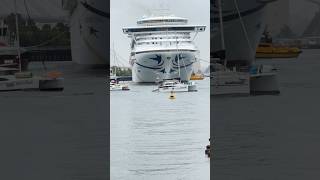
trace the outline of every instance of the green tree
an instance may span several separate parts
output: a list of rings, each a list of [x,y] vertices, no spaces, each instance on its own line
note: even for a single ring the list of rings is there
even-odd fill
[[[62,23],[57,23],[52,29],[49,24],[45,24],[41,29],[37,26],[35,21],[31,19],[26,20],[20,15],[22,14],[18,14],[19,27],[20,43],[21,46],[31,46],[38,45],[44,43],[45,43],[44,46],[70,46],[70,37],[69,28],[66,24]],[[12,13],[6,17],[5,22],[8,26],[11,38],[14,39],[16,38],[16,27],[15,14]],[[49,42],[47,43],[44,42]]]

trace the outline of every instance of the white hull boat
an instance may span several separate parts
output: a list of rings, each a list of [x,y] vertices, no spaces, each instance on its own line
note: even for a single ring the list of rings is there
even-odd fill
[[[108,12],[108,1],[102,0],[63,0],[62,5],[63,9],[69,12],[70,29],[71,41],[71,46],[73,61],[79,64],[84,65],[106,65],[108,62],[108,53],[104,53],[108,46],[108,44],[106,40],[109,34],[109,29],[108,23],[110,18],[110,14]]]
[[[251,94],[256,95],[273,95],[280,94],[280,89],[278,81],[277,73],[274,67],[266,65],[262,65],[257,68],[253,68],[256,70],[253,72],[251,72],[250,77],[250,88]]]
[[[23,77],[20,75],[21,73],[14,75],[9,75],[1,76],[0,79],[0,91],[6,91],[27,90],[36,90],[51,91],[55,90],[59,91],[64,89],[64,84],[63,86],[64,79],[62,78],[39,77],[35,77],[31,76]]]
[[[276,72],[273,67],[264,65],[257,68],[253,66],[249,72],[243,72],[224,70],[216,71],[211,73],[211,95],[216,96],[224,95],[235,96],[246,96],[251,94],[254,95],[260,95],[279,94],[280,90]]]
[[[124,84],[114,83],[110,83],[110,91],[126,91],[130,90],[128,86],[129,85]]]
[[[239,95],[243,96],[250,95],[250,86],[249,73],[244,72],[228,71],[218,71],[212,73],[212,78],[210,82],[211,86],[211,95],[215,96],[224,95],[235,96]]]
[[[173,92],[188,92],[188,86],[185,84],[179,84],[181,85],[177,85],[170,87],[161,87],[159,88],[159,92],[170,92],[168,93]]]
[[[154,92],[187,92],[192,92],[197,91],[197,88],[195,83],[193,82],[189,82],[183,83],[179,81],[176,80],[168,81],[169,80],[165,81],[159,85],[158,89],[155,89]]]

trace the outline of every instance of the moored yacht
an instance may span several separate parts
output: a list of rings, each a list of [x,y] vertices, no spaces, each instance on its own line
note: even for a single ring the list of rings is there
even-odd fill
[[[23,54],[23,53],[27,51],[23,48],[20,48],[20,53],[22,54],[21,59],[21,62],[19,62],[18,54],[17,41],[13,32],[10,31],[8,26],[5,22],[5,18],[0,17],[0,71],[3,75],[3,72],[9,73],[18,71],[20,67],[19,68],[19,63],[21,64],[21,68],[22,70],[26,70],[28,65],[28,60]]]
[[[193,92],[197,91],[197,87],[195,83],[196,82],[189,81],[191,82],[180,82],[182,81],[175,79],[171,79],[173,80],[166,80],[160,83],[157,89],[153,90],[153,92]]]

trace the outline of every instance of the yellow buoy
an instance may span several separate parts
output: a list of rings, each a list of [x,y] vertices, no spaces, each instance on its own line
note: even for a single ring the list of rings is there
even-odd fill
[[[176,99],[176,97],[173,91],[171,91],[169,98],[170,99]]]

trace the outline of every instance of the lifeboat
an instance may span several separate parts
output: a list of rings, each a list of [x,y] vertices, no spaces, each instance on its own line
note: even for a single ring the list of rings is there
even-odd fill
[[[203,80],[204,79],[204,75],[200,74],[191,73],[193,74],[191,75],[190,80]]]

